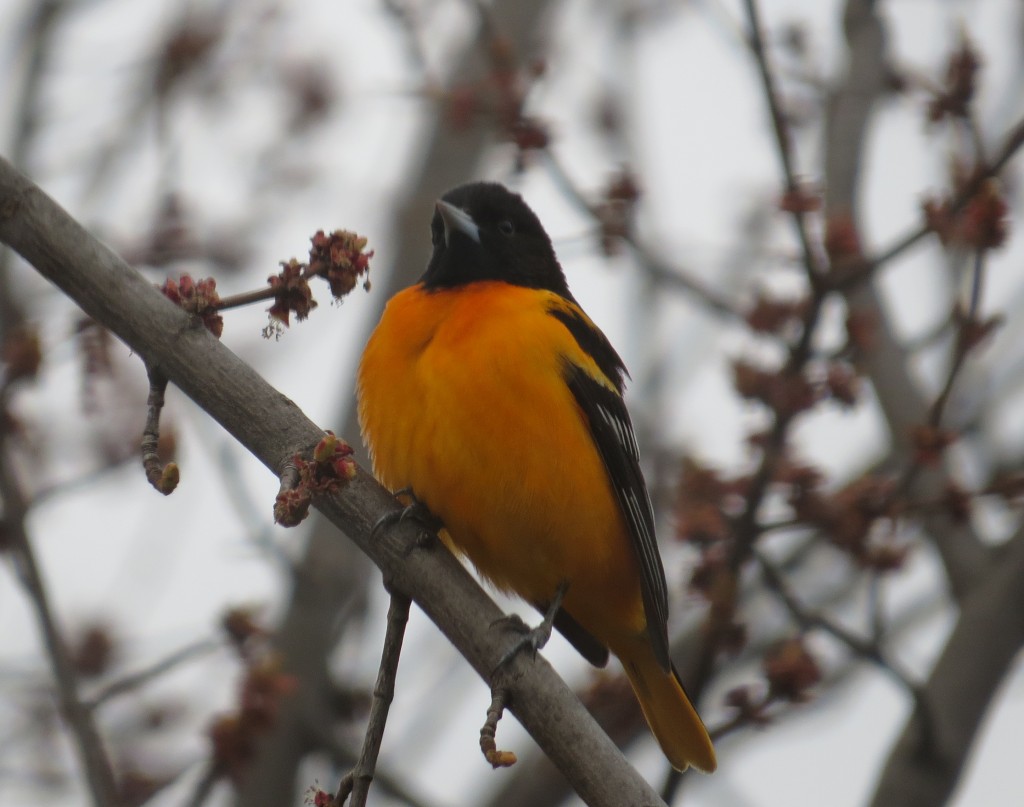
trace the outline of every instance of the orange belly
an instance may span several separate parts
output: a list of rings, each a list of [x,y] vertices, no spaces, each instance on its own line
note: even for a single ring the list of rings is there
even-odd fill
[[[613,646],[646,630],[638,570],[624,521],[583,415],[562,378],[561,344],[572,353],[572,335],[537,302],[539,291],[495,283],[476,283],[456,293],[409,288],[392,298],[364,353],[358,380],[360,422],[379,480],[394,491],[407,486],[446,525],[447,541],[500,589],[513,592],[535,604],[548,603],[563,580],[569,585],[564,607],[594,638]]]

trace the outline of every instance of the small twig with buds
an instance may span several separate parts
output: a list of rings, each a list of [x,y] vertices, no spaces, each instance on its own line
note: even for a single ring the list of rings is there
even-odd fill
[[[495,740],[497,725],[503,715],[509,696],[508,690],[498,684],[492,688],[492,700],[486,714],[486,720],[480,731],[480,748],[487,761],[495,768],[513,766],[516,762],[518,757],[512,752],[498,749]]]
[[[160,415],[164,405],[164,397],[168,381],[155,367],[149,366],[147,370],[150,385],[147,403],[148,407],[147,416],[141,443],[142,460],[147,479],[158,492],[168,496],[175,489],[179,481],[179,473],[178,466],[172,462],[163,467],[158,454]]]
[[[307,516],[314,495],[332,491],[354,478],[357,466],[352,458],[353,450],[349,444],[336,436],[333,432],[328,431],[313,450],[312,460],[306,460],[297,454],[284,467],[280,476],[280,488],[274,504],[274,521],[286,527],[296,526]]]

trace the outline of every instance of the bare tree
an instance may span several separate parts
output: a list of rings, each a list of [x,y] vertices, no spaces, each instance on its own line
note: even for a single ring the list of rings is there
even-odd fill
[[[87,32],[125,10],[110,1],[24,3],[11,13],[19,27],[7,157],[45,187],[64,188],[80,219],[147,275],[143,282],[6,164],[0,176],[0,236],[89,315],[50,298],[12,251],[0,253],[2,547],[33,616],[41,650],[27,673],[2,660],[11,730],[0,736],[0,786],[17,796],[84,794],[95,804],[141,804],[170,787],[197,804],[220,797],[255,806],[329,798],[342,778],[344,793],[403,804],[558,805],[576,793],[589,804],[655,804],[656,795],[608,744],[545,664],[518,664],[515,682],[488,679],[504,636],[485,627],[495,608],[442,549],[418,550],[409,524],[371,538],[369,527],[393,503],[363,475],[321,498],[302,547],[270,525],[270,504],[251,491],[256,473],[225,444],[215,452],[202,416],[174,398],[180,388],[281,478],[283,501],[303,486],[303,467],[322,433],[195,323],[206,323],[248,359],[273,369],[275,352],[310,364],[340,399],[332,419],[360,459],[349,377],[325,366],[356,355],[385,300],[421,272],[431,202],[445,189],[485,172],[539,197],[577,291],[617,267],[618,316],[635,378],[631,396],[678,606],[671,621],[676,664],[721,746],[721,771],[698,788],[666,766],[655,782],[666,804],[729,792],[731,754],[773,736],[771,725],[827,708],[825,695],[872,674],[895,683],[909,715],[874,785],[873,804],[939,805],[953,801],[1022,642],[1021,445],[1006,423],[1021,389],[1014,161],[1024,141],[1024,107],[1017,86],[998,86],[1020,43],[998,44],[953,9],[942,60],[917,65],[897,46],[913,24],[873,0],[835,3],[836,51],[821,24],[781,18],[769,3],[382,2],[369,13],[330,9],[321,30],[288,4],[197,3],[118,43],[133,67],[112,72],[118,92],[76,108],[60,53],[86,62],[104,57]],[[112,611],[75,619],[36,514],[78,500],[101,477],[174,488],[180,442],[183,486],[159,506],[188,509],[204,465],[230,484],[219,505],[279,585],[273,616],[227,602],[207,634],[152,645],[118,635],[131,621]],[[726,54],[748,90],[738,103],[757,121],[758,179],[745,178],[735,221],[718,224],[730,247],[704,256],[687,221],[706,213],[671,201],[710,162],[721,176],[750,161],[742,147],[664,151],[666,127],[698,132],[726,107],[695,108],[686,88],[734,80],[694,58],[709,41]],[[410,596],[494,689],[484,745],[496,760],[508,744],[494,722],[506,704],[536,739],[494,786],[475,753],[450,769],[481,770],[468,793],[441,795],[424,738],[476,692],[481,723],[488,705],[453,656],[413,620],[395,680]],[[309,283],[338,268],[319,264],[317,236],[307,263],[261,241],[293,211],[330,210],[298,231],[362,227],[340,218],[373,209],[371,241],[373,296],[284,331],[311,313]],[[647,733],[628,687],[614,670],[580,678],[580,698],[620,748],[637,747]],[[900,179],[894,119],[932,155],[925,186]],[[903,651],[942,616],[952,625],[926,661]],[[241,336],[265,314],[225,309],[263,299],[272,303],[268,343]],[[372,175],[373,140],[407,128],[406,157],[393,144]],[[189,674],[218,685],[212,702],[165,683]],[[695,390],[706,390],[720,417],[693,429]],[[728,432],[732,448],[717,456],[701,434]],[[155,765],[146,744],[171,740],[178,750]],[[387,623],[386,652],[376,689],[368,679]],[[146,474],[126,469],[145,430]],[[393,610],[384,620],[382,587],[366,555],[383,570]],[[55,763],[65,734],[76,752],[77,767]],[[343,443],[328,443],[332,463],[354,468]],[[435,682],[409,705],[412,676]],[[307,402],[308,376],[282,391]],[[174,311],[151,286],[159,285],[193,317]],[[359,70],[371,56],[380,61],[368,84]],[[200,172],[224,172],[217,190]],[[119,351],[111,331],[144,363]]]

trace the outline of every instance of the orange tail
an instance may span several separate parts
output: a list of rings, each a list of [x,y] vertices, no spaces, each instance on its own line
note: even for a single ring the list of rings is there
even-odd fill
[[[658,664],[649,645],[644,642],[632,645],[626,654],[618,654],[640,703],[645,717],[660,746],[673,767],[684,771],[689,765],[705,773],[712,773],[717,767],[715,752],[706,729],[684,690],[674,670],[666,672]]]

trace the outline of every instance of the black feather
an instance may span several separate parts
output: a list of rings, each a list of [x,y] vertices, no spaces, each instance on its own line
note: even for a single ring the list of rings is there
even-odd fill
[[[569,300],[573,299],[549,238],[539,220],[523,199],[500,184],[477,182],[458,187],[446,193],[441,199],[469,214],[479,230],[479,241],[474,241],[463,233],[453,232],[450,239],[445,239],[445,225],[439,212],[435,212],[432,224],[433,251],[427,268],[421,279],[424,288],[433,290],[450,288],[478,281],[496,280],[524,287],[550,290]]]
[[[602,668],[606,666],[609,658],[609,651],[607,647],[588,632],[562,607],[556,613],[553,625],[588,662],[597,667]],[[547,611],[547,606],[537,606],[538,610],[542,613]]]
[[[579,312],[573,308],[554,306],[548,312],[565,325],[583,352],[591,357],[608,380],[614,384],[621,395],[624,389],[624,380],[628,373],[621,358],[601,331],[597,329]]]
[[[655,533],[653,512],[639,463],[639,453],[627,409],[621,395],[594,379],[581,368],[566,360],[565,379],[576,401],[586,416],[594,442],[601,456],[628,527],[640,569],[642,594],[649,635],[657,661],[667,671],[671,667],[668,649],[667,626],[668,609],[666,580]]]

